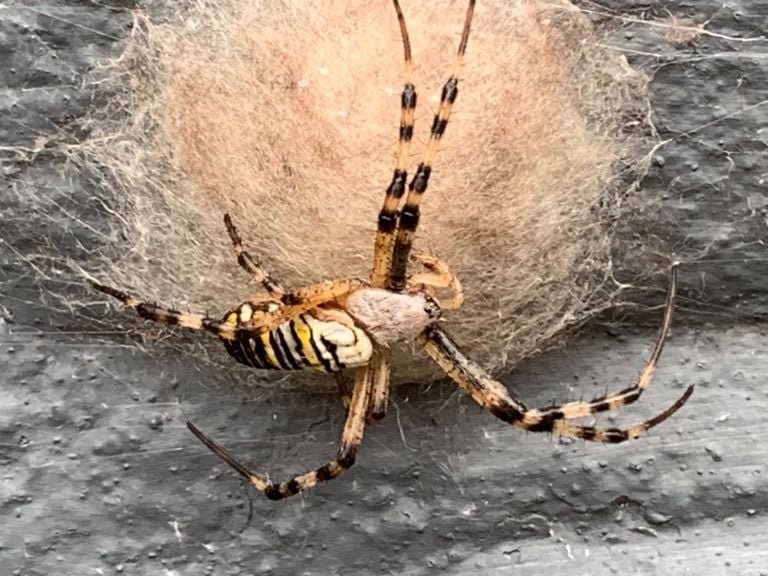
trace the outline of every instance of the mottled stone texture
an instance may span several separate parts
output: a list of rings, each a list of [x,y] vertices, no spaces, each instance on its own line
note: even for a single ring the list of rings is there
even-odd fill
[[[97,239],[97,218],[92,237],[76,237],[53,222],[45,232],[23,222],[22,187],[35,185],[55,197],[65,188],[82,191],[82,202],[71,207],[88,218],[88,178],[61,180],[59,166],[43,150],[33,163],[19,163],[3,150],[0,221],[0,573],[25,575],[140,574],[529,574],[768,574],[768,483],[766,479],[766,334],[758,322],[766,314],[765,240],[768,155],[768,91],[768,41],[744,42],[768,29],[768,1],[603,2],[601,7],[584,1],[585,8],[602,11],[607,7],[632,20],[643,10],[705,22],[708,33],[687,44],[672,45],[664,37],[666,29],[626,22],[610,41],[653,74],[654,121],[665,144],[655,154],[636,214],[647,230],[626,233],[624,272],[642,262],[632,254],[649,232],[658,236],[658,251],[675,250],[681,258],[704,257],[729,261],[683,267],[683,322],[667,348],[654,386],[624,420],[601,416],[602,423],[635,421],[663,408],[692,383],[698,387],[687,407],[648,437],[625,446],[586,445],[508,429],[445,385],[401,387],[386,420],[369,428],[357,466],[340,479],[303,497],[275,504],[255,494],[194,440],[182,423],[187,416],[258,469],[280,479],[332,457],[342,415],[335,393],[324,377],[308,373],[317,388],[284,392],[272,379],[248,390],[231,382],[246,375],[212,363],[194,364],[182,355],[148,344],[145,350],[108,337],[51,335],[51,329],[66,327],[66,316],[53,315],[56,301],[44,302],[26,262],[51,234],[67,256],[82,256]],[[130,25],[129,2],[4,2],[0,8],[0,146],[35,146],[36,138],[85,113],[95,96],[82,80],[94,63],[113,54]],[[622,387],[635,376],[651,346],[652,335],[612,331],[528,362],[506,379],[530,405]],[[649,207],[661,196],[663,223]]]
[[[768,25],[768,1],[727,2],[698,1],[692,2],[618,2],[602,3],[620,11],[630,22],[613,36],[615,43],[633,63],[642,67],[652,76],[651,93],[654,123],[664,144],[654,155],[650,172],[636,206],[653,206],[655,200],[662,198],[662,222],[655,221],[657,214],[646,220],[636,247],[631,242],[631,233],[623,239],[628,256],[621,264],[634,271],[645,261],[633,258],[633,249],[642,251],[640,244],[649,245],[647,233],[658,234],[662,240],[657,248],[663,253],[673,253],[681,260],[706,260],[683,266],[683,295],[690,300],[683,313],[692,313],[699,320],[765,319],[768,309],[765,278],[768,274],[768,256],[765,245],[768,235],[768,44],[764,38]],[[668,27],[651,27],[631,21],[646,7],[653,14],[668,19],[662,23],[692,27],[705,24],[701,34],[687,28],[676,32]]]

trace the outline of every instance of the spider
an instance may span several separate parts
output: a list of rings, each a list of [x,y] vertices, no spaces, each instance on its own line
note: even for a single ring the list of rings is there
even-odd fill
[[[287,290],[245,250],[239,233],[228,214],[223,218],[239,264],[265,290],[227,312],[221,321],[204,315],[169,309],[140,300],[120,290],[94,282],[94,288],[117,299],[146,319],[215,333],[235,360],[253,368],[286,370],[313,367],[335,375],[347,413],[336,459],[279,484],[251,470],[189,421],[186,426],[206,446],[270,499],[282,499],[336,477],[354,464],[366,424],[384,417],[389,395],[390,343],[415,339],[433,361],[478,404],[504,422],[531,432],[547,432],[599,442],[616,443],[635,438],[673,415],[693,393],[692,385],[670,406],[651,419],[625,428],[604,428],[574,424],[570,420],[603,411],[616,409],[636,401],[651,381],[671,323],[676,287],[676,266],[672,266],[662,321],[653,352],[633,385],[590,401],[574,401],[533,410],[527,407],[465,354],[438,322],[443,310],[459,309],[463,300],[461,285],[446,263],[435,257],[411,251],[419,220],[421,199],[427,189],[437,151],[458,94],[458,85],[476,1],[469,0],[461,38],[450,76],[444,84],[424,155],[409,183],[407,173],[417,95],[412,79],[413,67],[409,37],[399,0],[393,0],[404,48],[405,81],[402,93],[396,165],[378,217],[370,279],[348,278],[327,281],[293,290]],[[342,371],[354,368],[354,385],[349,393]],[[409,275],[408,265],[412,261],[424,268]],[[438,298],[438,290],[451,292],[448,298]]]

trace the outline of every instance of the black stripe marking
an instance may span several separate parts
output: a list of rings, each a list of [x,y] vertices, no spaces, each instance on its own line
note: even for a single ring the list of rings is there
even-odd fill
[[[414,130],[414,126],[410,124],[405,124],[400,126],[399,135],[399,140],[407,142],[412,139]]]
[[[523,415],[517,408],[505,402],[504,404],[496,406],[491,406],[489,410],[495,416],[506,423],[513,424],[522,419]]]
[[[607,443],[619,443],[628,440],[629,436],[626,430],[622,430],[617,428],[612,428],[605,430],[607,438]],[[586,435],[584,439],[588,439]]]
[[[607,400],[603,400],[598,402],[594,403],[590,406],[590,412],[593,413],[607,411],[611,409],[611,404]]]
[[[564,416],[562,412],[558,410],[554,410],[542,416],[540,421],[532,425],[526,426],[526,429],[533,432],[548,432],[552,431],[555,422],[563,419]]]
[[[326,481],[334,477],[331,472],[331,464],[326,464],[316,470],[316,477],[319,482]]]
[[[276,338],[275,334],[278,330],[272,330],[269,334],[269,341],[271,349],[278,363],[280,368],[287,370],[291,370],[291,366],[286,360],[283,356],[283,353],[279,344]]]
[[[279,500],[285,497],[281,492],[277,486],[273,485],[269,485],[264,492],[266,497],[271,500]]]
[[[239,265],[250,272],[253,268],[252,264],[256,264],[249,261],[249,260],[245,252],[239,252],[237,255],[237,260]],[[238,240],[239,243],[239,237]]]
[[[227,351],[237,362],[247,365],[252,365],[249,361],[247,357],[244,352],[244,348],[241,344],[239,340],[222,340]]]
[[[337,459],[338,464],[344,468],[347,469],[354,465],[356,459],[357,447],[355,446],[343,446],[339,452]]]
[[[225,341],[232,338],[224,338],[221,336],[220,329],[222,326],[226,325],[226,322],[220,322],[207,317],[202,319],[201,324],[204,330],[215,333],[220,339],[220,340]]]
[[[294,352],[288,343],[283,330],[287,329],[285,323],[275,330],[282,352],[294,369],[299,369],[304,368],[300,358],[298,359],[294,356]]]
[[[404,88],[401,94],[401,108],[403,109],[410,110],[415,108],[417,103],[417,95],[415,87],[412,83],[408,83],[404,85]]]
[[[400,228],[407,231],[414,231],[417,229],[420,217],[420,209],[417,205],[416,207],[405,206],[402,211],[400,217]]]
[[[182,313],[181,312],[173,309],[164,309],[154,304],[146,303],[142,302],[137,305],[135,309],[140,316],[146,319],[153,320],[161,320],[166,323],[172,325],[178,324],[179,320],[178,316]]]
[[[88,280],[92,287],[95,289],[113,297],[121,301],[128,306],[128,302],[131,298],[127,293],[112,287],[101,284],[92,280]]]
[[[344,363],[340,361],[336,352],[337,346],[331,342],[321,335],[320,340],[327,350],[340,370],[346,367]]]
[[[397,211],[390,213],[383,210],[379,213],[378,222],[378,231],[386,233],[392,233],[396,229],[398,213]]]
[[[640,397],[642,390],[633,386],[625,389],[613,395],[613,397],[621,397],[620,404],[616,404],[615,407],[624,406],[633,403]],[[599,398],[592,400],[591,412],[600,412],[612,409],[612,403],[608,400]]]
[[[426,337],[434,342],[445,357],[451,360],[455,367],[462,375],[467,384],[477,391],[484,392],[485,389],[478,378],[474,377],[462,353],[456,344],[444,331],[436,329],[435,324],[428,326],[425,332]]]
[[[386,191],[387,196],[392,196],[398,199],[402,197],[405,191],[405,187],[407,178],[407,171],[398,169],[394,170],[394,171],[392,180]]]
[[[458,94],[458,79],[452,76],[446,82],[443,87],[441,93],[441,102],[449,101],[447,103],[453,104],[457,98]]]
[[[326,359],[316,341],[312,326],[306,321],[303,315],[301,317],[309,329],[310,333],[310,337],[309,339],[313,349],[315,355],[322,364],[326,372],[332,373],[336,371],[328,359]]]
[[[249,336],[246,343],[256,355],[259,363],[265,368],[279,368],[272,365],[263,343],[259,336]]]
[[[301,320],[297,319],[289,322],[292,336],[296,344],[295,349],[297,357],[300,358],[304,366],[311,366],[311,364],[305,353],[303,349],[303,345],[296,328],[296,322]],[[310,336],[311,334],[311,328],[310,330]]]
[[[431,166],[420,163],[417,168],[416,173],[410,183],[409,189],[420,194],[426,190],[431,173]]]
[[[252,338],[241,338],[236,341],[239,346],[240,346],[241,352],[246,359],[248,364],[254,367],[259,368],[264,367],[264,364],[260,361],[258,357],[255,353],[254,349],[251,343]]]
[[[442,119],[435,115],[431,129],[431,133],[436,139],[440,139],[444,133],[448,123],[448,119]]]
[[[293,495],[299,492],[300,488],[298,481],[294,478],[289,481],[285,484],[285,489],[288,495]]]
[[[631,396],[634,391],[637,396],[633,399],[637,399],[644,389],[639,388],[636,384],[623,389],[619,391],[616,395],[626,395]]]
[[[295,294],[288,292],[280,296],[280,300],[282,304],[287,306],[300,304],[303,300]]]

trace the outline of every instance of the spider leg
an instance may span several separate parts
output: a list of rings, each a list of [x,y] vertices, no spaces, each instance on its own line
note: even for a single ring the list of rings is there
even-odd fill
[[[351,399],[352,397],[347,385],[347,380],[342,372],[334,372],[333,375],[335,380],[337,384],[338,390],[344,407],[347,411],[351,403]]]
[[[254,280],[262,285],[272,297],[278,297],[285,293],[285,289],[245,250],[240,236],[229,214],[224,214],[224,221],[227,231],[232,243],[239,264]]]
[[[558,412],[557,407],[540,410],[526,408],[524,404],[509,394],[505,386],[488,376],[481,367],[466,357],[451,338],[440,328],[433,325],[419,337],[419,341],[433,360],[463,389],[480,405],[498,418],[514,426],[533,432],[550,432],[564,436],[576,437],[599,442],[616,443],[635,438],[647,430],[661,423],[677,411],[688,399],[693,391],[693,386],[688,387],[682,396],[662,412],[649,420],[632,425],[624,429],[575,425],[566,421],[566,416]]]
[[[261,315],[248,329],[263,331],[270,331],[287,321],[309,311],[343,298],[349,294],[367,285],[364,281],[353,278],[346,278],[326,281],[303,287],[294,291],[287,292],[279,297],[281,305],[274,310]],[[330,309],[327,314],[333,314]]]
[[[119,300],[126,306],[135,310],[142,318],[171,325],[178,325],[186,328],[210,331],[225,340],[235,340],[240,335],[267,332],[324,302],[335,299],[337,294],[346,294],[350,287],[350,280],[341,280],[310,286],[293,293],[286,294],[283,298],[290,297],[290,301],[296,303],[290,306],[281,306],[275,303],[276,310],[254,314],[253,310],[265,302],[274,302],[268,295],[259,296],[250,299],[235,311],[230,312],[225,321],[219,321],[197,313],[183,312],[140,300],[124,291],[92,281],[90,283],[96,289]],[[250,325],[246,326],[238,325],[238,316],[242,323],[245,307],[249,315],[253,315]]]
[[[451,271],[448,265],[441,260],[433,256],[416,253],[411,253],[411,260],[420,263],[430,271],[429,273],[421,273],[409,275],[408,282],[408,286],[419,285],[437,288],[449,288],[453,294],[450,299],[440,299],[440,308],[446,310],[454,310],[460,308],[464,300],[463,289],[459,280]]]
[[[386,414],[389,395],[390,371],[390,366],[391,352],[389,348],[376,347],[371,362],[368,368],[372,379],[372,389],[371,400],[368,412],[368,421],[374,421],[381,420]]]
[[[219,321],[200,314],[178,311],[140,300],[125,292],[90,280],[91,285],[97,290],[119,300],[126,306],[135,310],[143,318],[171,325],[177,325],[187,328],[211,332],[226,340],[230,340],[236,337],[237,328],[229,323]]]
[[[572,419],[589,415],[594,413],[616,409],[631,404],[637,400],[650,383],[654,374],[671,326],[673,314],[677,283],[677,263],[671,266],[668,288],[661,323],[653,351],[644,366],[633,385],[615,393],[605,395],[589,401],[576,401],[531,411],[531,417],[537,418],[543,421],[554,419]]]
[[[213,452],[270,499],[276,500],[291,496],[315,486],[320,482],[326,481],[338,476],[354,464],[357,452],[362,440],[364,430],[366,410],[370,401],[371,387],[371,380],[365,377],[366,371],[363,367],[356,371],[355,383],[341,438],[341,442],[336,459],[314,470],[292,478],[286,482],[274,483],[261,475],[251,471],[230,453],[211,439],[190,422],[186,423],[191,432]]]
[[[385,287],[389,276],[395,232],[397,225],[399,203],[405,191],[409,150],[413,134],[414,114],[417,98],[415,87],[411,80],[413,67],[410,42],[403,13],[397,0],[393,0],[400,28],[404,50],[405,70],[405,81],[401,97],[401,110],[396,164],[391,182],[387,188],[383,206],[380,210],[374,247],[373,269],[371,276],[372,285],[376,287]]]
[[[663,348],[671,322],[676,286],[676,266],[673,266],[662,323],[653,352],[635,383],[624,390],[589,401],[570,402],[559,406],[552,406],[540,409],[529,409],[521,402],[509,394],[505,386],[488,376],[482,368],[464,355],[454,341],[441,329],[433,324],[420,335],[419,340],[433,360],[461,387],[470,394],[475,401],[499,418],[515,426],[534,432],[551,432],[566,436],[572,436],[594,441],[614,443],[637,437],[646,430],[664,421],[681,407],[693,393],[693,386],[688,387],[682,396],[664,411],[650,420],[633,425],[625,429],[573,425],[566,420],[621,407],[635,401],[650,382]]]
[[[468,40],[476,0],[469,0],[461,41],[455,58],[452,71],[442,89],[439,107],[433,121],[427,147],[422,161],[417,167],[416,172],[408,186],[408,192],[400,216],[392,256],[392,261],[388,283],[390,290],[402,291],[406,284],[406,271],[413,240],[419,221],[421,199],[427,188],[433,164],[437,154],[438,146],[447,126],[452,109],[458,95],[458,76],[462,66]]]
[[[387,405],[389,396],[390,352],[388,348],[375,347],[369,366],[360,367],[366,371],[365,378],[371,379],[372,385],[371,400],[367,410],[366,421],[370,423],[381,419],[386,415]],[[333,372],[344,407],[349,410],[351,398],[347,385],[347,381],[342,372]]]
[[[117,299],[146,319],[211,332],[222,340],[227,350],[238,362],[258,368],[275,369],[298,369],[311,366],[333,372],[345,367],[368,365],[372,351],[372,343],[342,310],[318,308],[323,304],[329,303],[364,285],[361,280],[343,279],[314,285],[283,295],[280,302],[265,294],[258,295],[226,313],[221,322],[203,315],[169,309],[142,301],[123,291],[94,282],[94,288]],[[343,325],[347,330],[332,326],[328,327],[329,322]]]

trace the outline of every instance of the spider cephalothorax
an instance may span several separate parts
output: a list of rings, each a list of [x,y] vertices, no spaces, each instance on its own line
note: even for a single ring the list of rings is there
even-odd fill
[[[239,264],[266,290],[227,312],[221,320],[143,302],[120,290],[93,282],[94,288],[115,297],[147,319],[213,332],[222,340],[229,354],[241,363],[257,368],[290,370],[313,367],[336,375],[347,412],[338,457],[321,467],[278,484],[250,470],[191,423],[187,426],[203,443],[272,500],[289,496],[336,476],[353,465],[366,422],[385,416],[389,389],[390,343],[415,339],[442,370],[483,407],[503,421],[531,432],[550,432],[594,441],[615,443],[633,438],[668,418],[684,404],[694,389],[690,386],[676,402],[650,420],[621,429],[577,425],[568,421],[601,411],[612,410],[636,401],[650,382],[671,324],[677,272],[673,265],[663,318],[654,350],[636,382],[626,389],[589,401],[578,401],[537,409],[528,408],[461,351],[459,347],[437,323],[442,311],[459,308],[463,300],[461,285],[445,263],[435,257],[412,253],[412,244],[419,221],[421,199],[427,189],[437,151],[458,95],[459,76],[468,41],[476,0],[469,0],[461,39],[450,76],[444,85],[426,149],[413,177],[408,183],[409,148],[413,133],[416,90],[411,78],[413,65],[407,28],[398,0],[393,0],[402,36],[405,59],[405,82],[401,97],[401,111],[397,160],[379,215],[370,280],[347,278],[327,281],[288,291],[250,256],[228,214],[224,218]],[[356,370],[351,395],[347,390],[343,374],[346,369]],[[427,270],[408,275],[408,265],[412,260]],[[450,291],[450,298],[440,298],[437,290]]]

